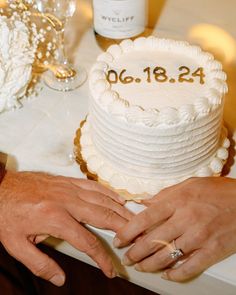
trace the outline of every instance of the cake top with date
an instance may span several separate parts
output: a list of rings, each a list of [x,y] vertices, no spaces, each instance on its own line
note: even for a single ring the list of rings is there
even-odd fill
[[[109,47],[107,51],[98,56],[97,61],[91,70],[90,79],[90,88],[93,96],[101,106],[103,106],[109,112],[117,115],[128,121],[136,120],[143,124],[155,126],[162,123],[169,124],[177,123],[182,121],[193,120],[200,115],[204,116],[213,109],[222,104],[223,96],[227,92],[226,75],[222,70],[222,65],[209,53],[202,51],[200,47],[191,45],[187,42],[156,38],[151,36],[147,38],[142,37],[138,38],[134,41],[129,40],[125,40],[118,45],[116,44]]]

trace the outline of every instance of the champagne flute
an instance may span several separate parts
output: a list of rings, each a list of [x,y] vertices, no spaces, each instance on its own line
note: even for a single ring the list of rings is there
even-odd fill
[[[77,0],[36,0],[37,9],[52,23],[57,35],[58,41],[58,53],[59,53],[56,64],[48,66],[49,71],[43,74],[43,78],[46,85],[53,89],[61,91],[68,91],[73,90],[82,85],[85,81],[87,77],[87,74],[84,68],[80,67],[76,67],[76,68],[69,63],[65,50],[64,33],[66,24],[69,18],[72,17],[76,9],[76,4]]]

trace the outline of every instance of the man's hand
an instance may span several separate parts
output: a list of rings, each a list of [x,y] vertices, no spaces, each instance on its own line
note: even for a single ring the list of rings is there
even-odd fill
[[[134,242],[134,244],[127,252],[124,257],[124,264],[129,265],[135,264],[136,270],[147,272],[155,272],[163,269],[167,269],[162,278],[177,281],[183,281],[191,278],[199,274],[212,265],[232,254],[236,252],[236,179],[222,178],[196,178],[190,179],[182,183],[163,190],[157,196],[150,200],[144,201],[148,208],[136,216],[119,231],[114,241],[114,245],[118,247],[122,247]],[[185,255],[182,264],[177,265],[177,269],[170,266],[177,261],[170,257],[170,252],[174,251],[172,241],[175,240],[176,247],[182,250]]]
[[[88,255],[94,260],[107,276],[111,278],[116,275],[111,259],[98,239],[89,231],[82,224],[89,224],[101,228],[117,231],[133,216],[128,210],[123,207],[125,202],[115,193],[92,181],[69,178],[60,176],[56,177],[40,173],[31,173],[27,172],[15,173],[8,171],[0,187],[0,241],[9,253],[11,255],[28,267],[34,274],[52,282],[54,284],[59,286],[64,284],[65,279],[65,275],[62,269],[50,258],[45,254],[38,250],[35,245],[49,236],[51,236],[65,240],[73,246]]]

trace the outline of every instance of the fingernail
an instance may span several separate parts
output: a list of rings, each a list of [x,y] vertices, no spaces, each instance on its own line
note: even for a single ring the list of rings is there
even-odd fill
[[[167,272],[163,272],[161,276],[161,278],[165,280],[169,280],[169,278]]]
[[[63,285],[64,285],[65,281],[65,276],[61,275],[57,274],[59,275],[54,275],[50,280],[50,282],[59,287]]]
[[[120,239],[116,237],[113,239],[113,243],[114,247],[118,248],[119,246],[120,248],[121,243]]]
[[[122,260],[122,265],[126,266],[130,266],[134,264],[133,263],[125,254]]]
[[[136,271],[142,272],[143,271],[140,265],[139,264],[135,264],[135,266],[134,267]]]

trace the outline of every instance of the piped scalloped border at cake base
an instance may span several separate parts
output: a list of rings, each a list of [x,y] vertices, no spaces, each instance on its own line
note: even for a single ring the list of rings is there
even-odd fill
[[[134,178],[127,175],[121,174],[113,168],[109,167],[109,165],[96,150],[93,144],[90,133],[90,128],[88,120],[81,121],[80,127],[77,131],[74,141],[76,161],[80,166],[82,172],[90,179],[97,181],[106,186],[116,191],[127,200],[132,200],[136,202],[140,200],[150,198],[164,188],[178,183],[183,181],[189,177],[183,177],[176,179],[173,181],[167,181],[159,180],[161,181],[155,180],[155,185],[153,185],[153,179],[151,183],[146,180]],[[221,139],[221,143],[213,158],[211,158],[208,164],[200,168],[192,175],[190,177],[199,177],[220,176],[225,163],[226,163],[228,156],[228,149],[230,145],[230,141],[227,137],[227,132],[226,128],[223,128]],[[120,179],[121,184],[118,183]]]

